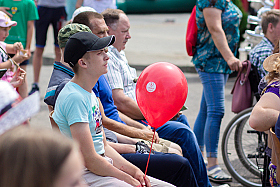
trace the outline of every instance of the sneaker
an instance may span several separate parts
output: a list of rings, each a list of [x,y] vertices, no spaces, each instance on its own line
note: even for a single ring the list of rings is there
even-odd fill
[[[37,91],[39,91],[39,87],[38,84],[34,83],[32,84],[32,88],[28,95],[30,95]]]
[[[230,182],[232,181],[232,177],[224,172],[217,164],[216,168],[214,165],[212,169],[207,171],[209,180],[216,182]]]

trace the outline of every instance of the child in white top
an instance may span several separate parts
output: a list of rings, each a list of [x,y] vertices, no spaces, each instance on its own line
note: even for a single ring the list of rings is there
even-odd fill
[[[10,17],[6,14],[4,12],[0,11],[0,69],[7,69],[7,71],[3,76],[1,79],[10,82],[14,75],[13,68],[14,70],[14,64],[16,63],[20,63],[27,59],[27,55],[25,55],[22,44],[19,42],[17,42],[13,44],[7,44],[3,41],[7,38],[9,34],[9,30],[10,30],[12,26],[16,26],[18,22],[12,21],[11,21]],[[10,57],[6,54],[8,53],[17,54],[12,58],[8,58]]]

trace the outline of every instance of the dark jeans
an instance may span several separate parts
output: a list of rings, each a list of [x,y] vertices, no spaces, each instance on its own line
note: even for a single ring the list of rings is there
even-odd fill
[[[148,167],[147,174],[148,175],[155,178],[168,182],[178,187],[197,187],[198,185],[192,168],[188,160],[181,156],[175,154],[161,153],[157,152],[151,155]],[[136,166],[144,172],[145,172],[147,162],[148,158],[148,154],[121,154],[124,158]]]
[[[159,137],[173,142],[178,144],[182,148],[183,154],[184,157],[187,158],[193,169],[197,182],[200,187],[208,187],[212,186],[208,178],[206,168],[203,157],[199,148],[196,137],[192,130],[190,128],[185,115],[180,115],[180,117],[175,121],[169,121],[162,126],[156,129],[157,134],[158,133]],[[140,121],[140,122],[145,125],[148,124],[141,121]]]

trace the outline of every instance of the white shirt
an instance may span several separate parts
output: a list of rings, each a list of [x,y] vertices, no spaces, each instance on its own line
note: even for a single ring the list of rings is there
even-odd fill
[[[138,77],[137,76],[136,69],[129,66],[128,62],[125,55],[124,51],[119,52],[114,46],[109,46],[108,51],[108,55],[110,59],[108,61],[108,73],[104,75],[110,86],[112,90],[117,89],[123,89],[125,95],[126,95],[136,101],[136,96],[135,92],[136,88],[136,83],[133,82],[133,80]]]

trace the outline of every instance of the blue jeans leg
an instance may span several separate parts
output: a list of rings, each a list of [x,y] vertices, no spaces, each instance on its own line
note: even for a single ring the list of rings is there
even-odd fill
[[[197,187],[198,185],[192,168],[188,160],[185,158],[175,154],[174,154],[155,153],[157,154],[151,155],[147,171],[147,175],[170,183],[176,186],[181,187],[186,187],[184,186],[193,187]],[[123,157],[130,162],[136,166],[144,172],[145,172],[148,156],[148,154],[122,154]]]
[[[206,187],[211,186],[207,175],[206,168],[200,149],[199,149],[195,135],[191,129],[186,125],[179,122],[174,121],[170,121],[168,122],[162,126],[156,129],[159,135],[159,137],[169,140],[180,145],[182,149],[184,158],[187,158],[191,165],[193,169],[197,182],[200,187]]]
[[[219,138],[220,129],[221,121],[224,115],[224,101],[225,97],[224,90],[228,77],[228,74],[214,73],[209,73],[198,71],[203,87],[203,91],[201,100],[200,109],[194,125],[194,132],[197,138],[200,149],[203,151],[204,144],[206,147],[207,157],[212,157],[217,158],[217,154]]]

